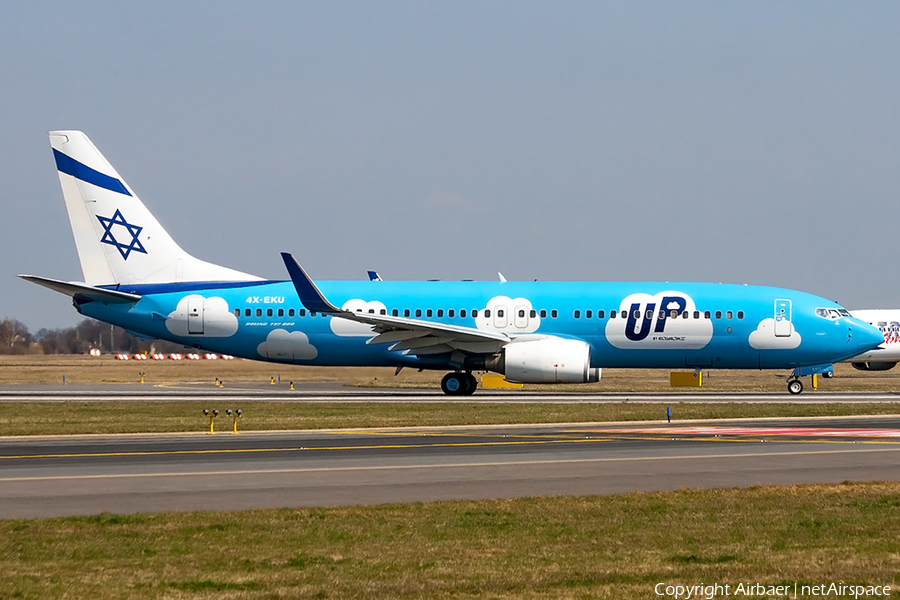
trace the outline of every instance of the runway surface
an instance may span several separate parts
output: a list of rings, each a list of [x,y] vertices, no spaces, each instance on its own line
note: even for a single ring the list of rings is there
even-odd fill
[[[409,402],[446,402],[559,403],[597,403],[636,402],[663,403],[692,402],[761,402],[765,403],[900,402],[900,393],[886,392],[836,392],[808,390],[799,395],[791,395],[785,392],[745,393],[741,392],[719,393],[683,391],[664,393],[637,393],[615,392],[605,393],[516,391],[502,390],[480,390],[473,396],[446,396],[438,390],[403,390],[384,388],[366,388],[346,387],[338,383],[324,382],[295,384],[295,390],[289,390],[286,385],[241,384],[213,387],[209,383],[158,385],[0,385],[0,402],[33,401],[67,401],[71,400],[94,401],[114,400],[119,401],[175,401],[220,398],[236,398],[243,401],[308,402],[369,402],[386,403]]]
[[[0,518],[24,518],[91,514],[321,506],[544,495],[612,494],[622,492],[780,484],[900,479],[900,417],[839,418],[738,421],[679,424],[595,424],[556,426],[495,426],[227,434],[190,434],[0,438]]]

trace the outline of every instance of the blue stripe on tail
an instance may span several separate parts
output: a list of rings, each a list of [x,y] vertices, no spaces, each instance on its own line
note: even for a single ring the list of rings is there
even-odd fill
[[[53,148],[53,152],[57,167],[59,171],[96,186],[115,192],[130,196],[132,196],[120,180],[101,173],[66,155]]]

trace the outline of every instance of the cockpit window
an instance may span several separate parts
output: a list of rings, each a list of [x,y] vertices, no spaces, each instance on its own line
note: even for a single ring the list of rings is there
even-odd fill
[[[831,320],[835,320],[840,318],[844,316],[849,317],[850,315],[846,310],[842,309],[839,310],[834,308],[816,308],[816,314],[821,317]]]
[[[840,309],[839,310],[840,314],[845,317],[851,317],[851,314],[846,309],[842,308]]]

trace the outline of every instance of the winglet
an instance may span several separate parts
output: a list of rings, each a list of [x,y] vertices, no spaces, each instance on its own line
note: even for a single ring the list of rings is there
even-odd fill
[[[327,300],[301,266],[290,253],[282,252],[281,255],[301,302],[306,309],[312,312],[330,313],[343,312],[342,310],[336,307]]]

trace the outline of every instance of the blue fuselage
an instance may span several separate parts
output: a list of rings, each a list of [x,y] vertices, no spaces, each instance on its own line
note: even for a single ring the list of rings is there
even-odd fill
[[[826,318],[820,308],[841,308],[835,303],[807,293],[771,287],[700,283],[441,282],[323,281],[316,285],[336,307],[507,334],[511,339],[546,336],[581,340],[590,345],[591,367],[720,368],[792,368],[838,362],[876,347],[883,339],[880,331],[850,316]],[[406,366],[447,369],[448,358],[440,354],[417,354],[394,349],[388,344],[366,344],[374,335],[371,326],[308,311],[301,303],[291,281],[210,284],[119,285],[116,289],[142,296],[133,304],[107,304],[97,301],[82,303],[78,309],[84,314],[148,337],[170,340],[191,347],[252,359],[314,365]]]

